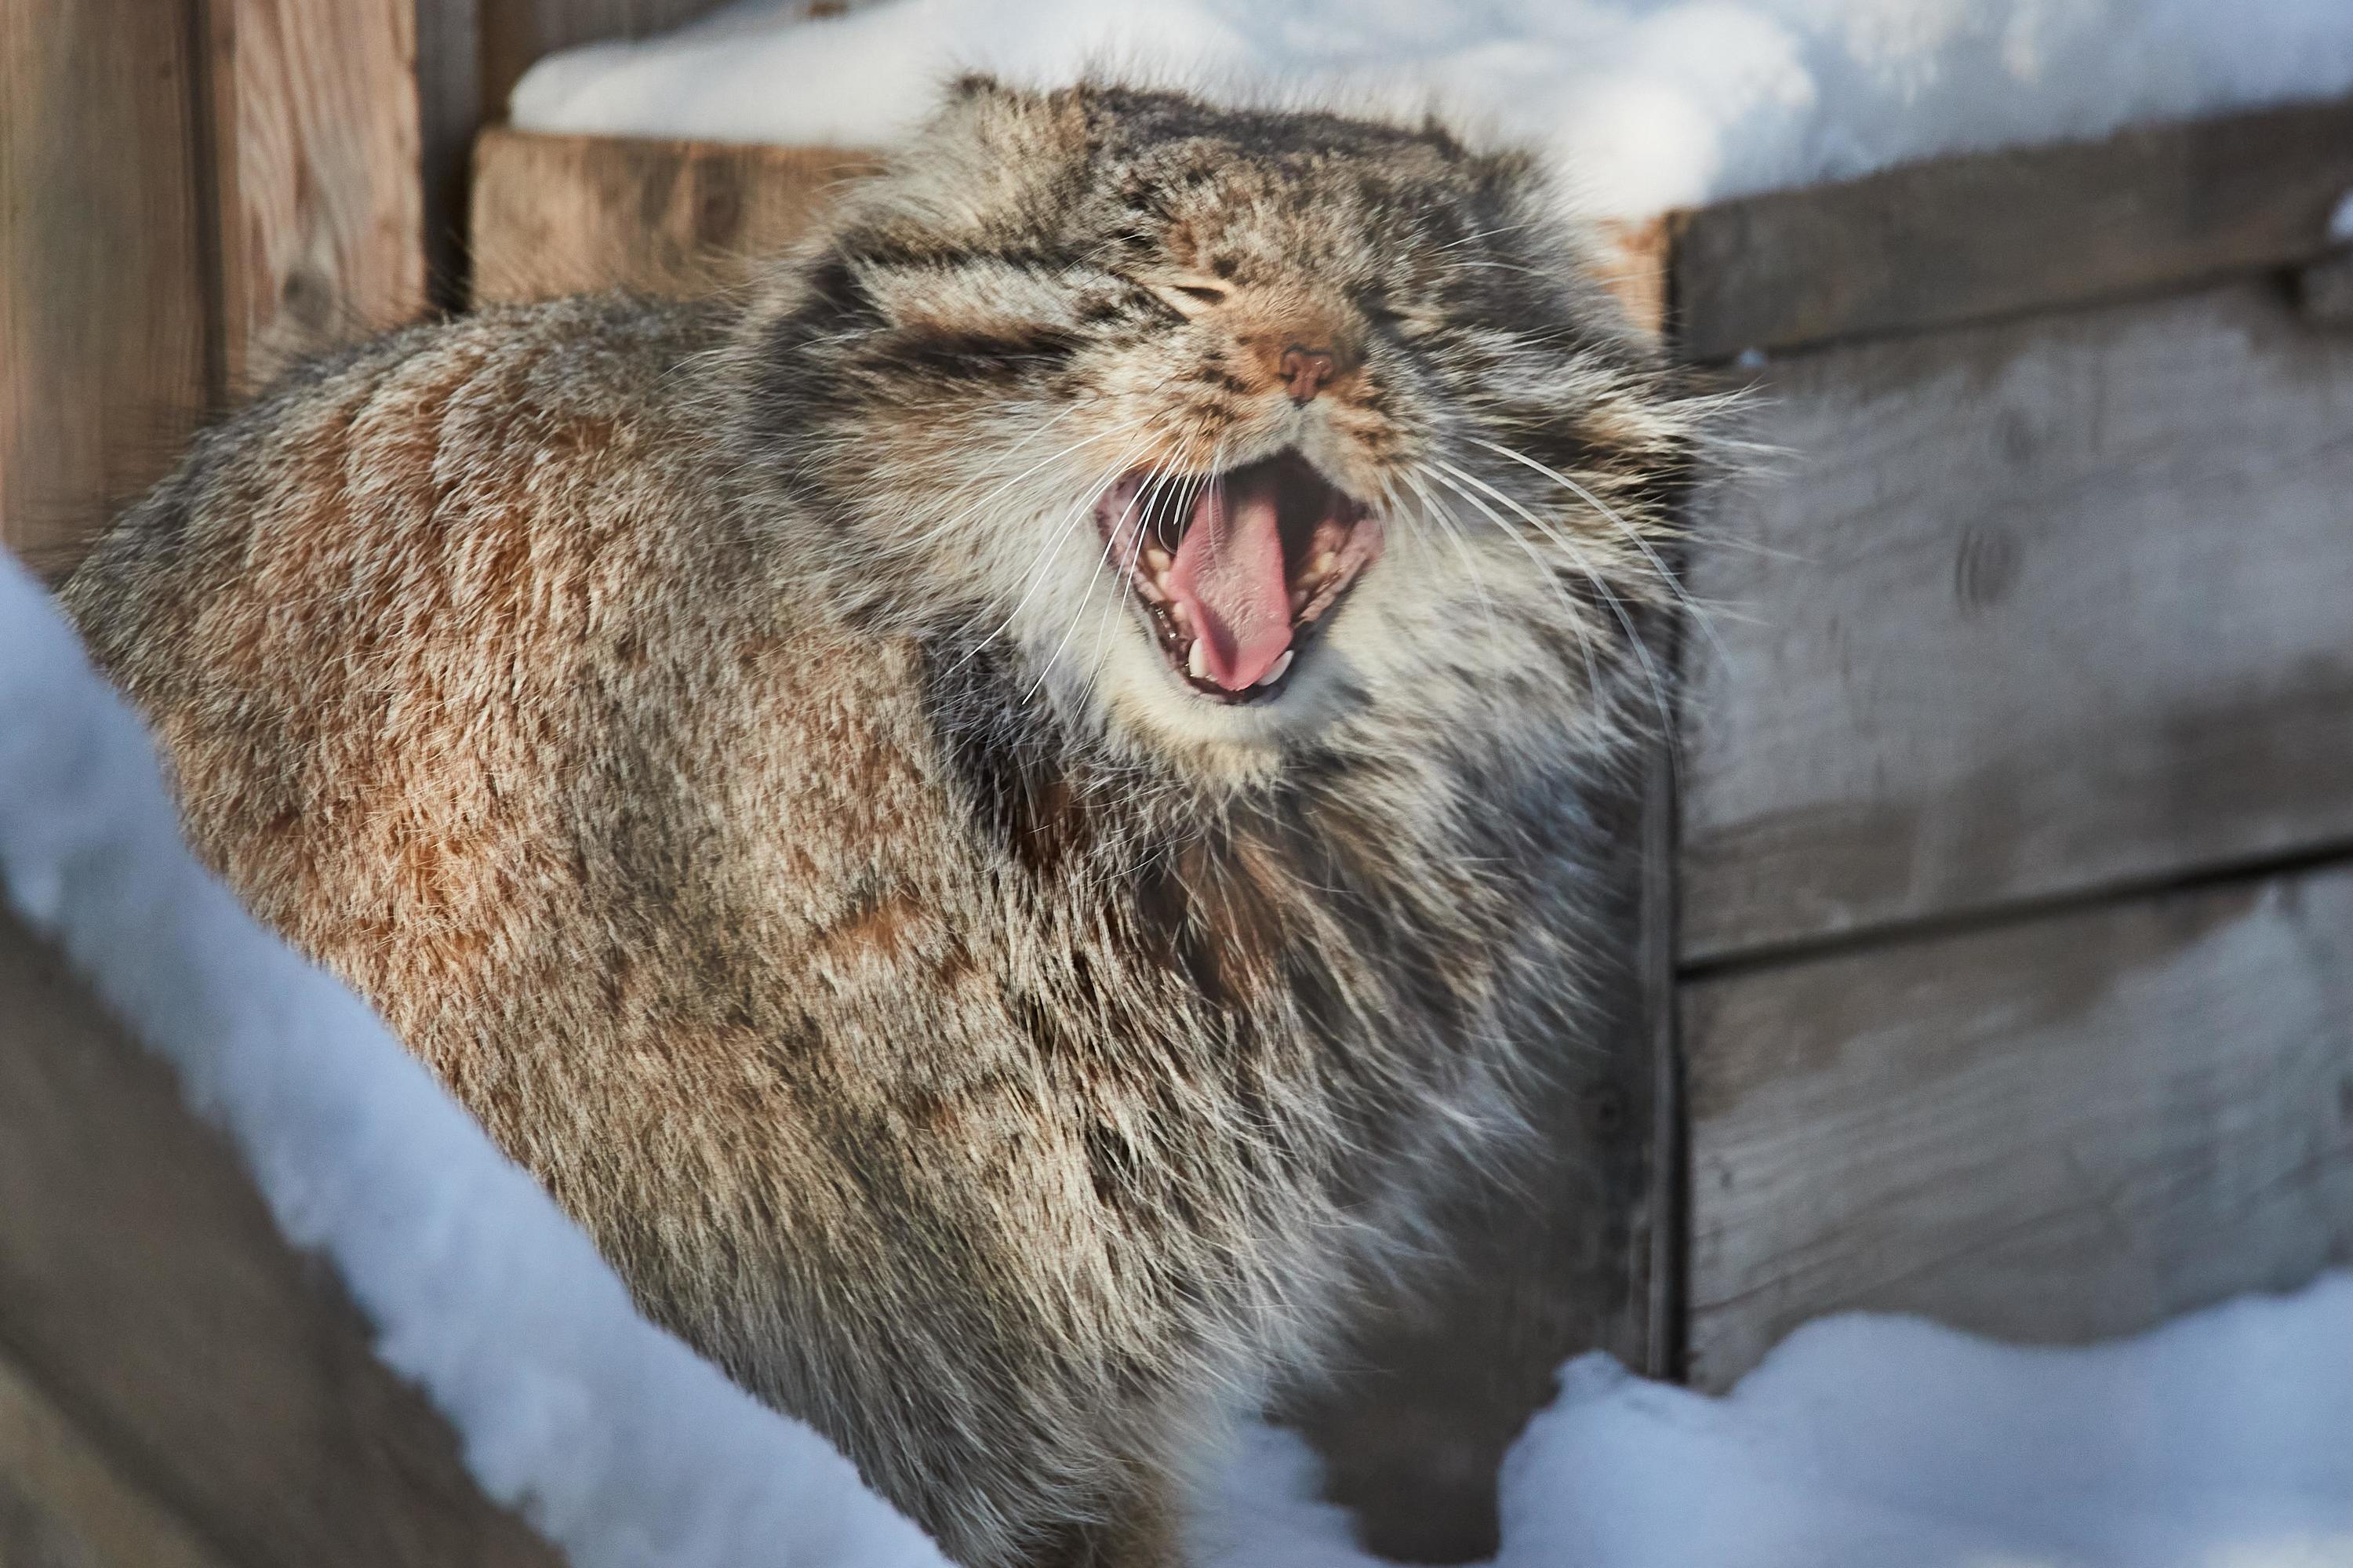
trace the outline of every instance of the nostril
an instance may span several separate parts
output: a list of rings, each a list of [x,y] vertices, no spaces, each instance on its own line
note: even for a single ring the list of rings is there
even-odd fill
[[[1294,402],[1303,405],[1311,399],[1334,377],[1336,361],[1330,350],[1293,344],[1284,350],[1279,361],[1279,372],[1288,393]]]

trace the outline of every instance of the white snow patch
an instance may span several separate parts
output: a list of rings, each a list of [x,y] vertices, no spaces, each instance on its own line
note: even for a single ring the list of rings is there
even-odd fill
[[[1633,217],[1732,195],[1835,179],[1940,153],[2094,137],[2124,125],[2353,90],[2353,5],[2338,0],[1504,0],[1453,6],[1397,0],[891,0],[828,19],[803,21],[794,0],[744,0],[651,41],[594,45],[544,58],[520,81],[510,102],[514,123],[535,130],[884,147],[902,137],[955,71],[980,68],[1030,85],[1056,85],[1099,68],[1237,94],[1415,109],[1436,104],[1474,126],[1548,151],[1587,209]]]
[[[812,1431],[756,1404],[678,1340],[642,1319],[588,1242],[347,990],[258,927],[184,848],[145,735],[29,577],[0,557],[0,887],[21,915],[57,942],[135,1035],[175,1065],[195,1105],[230,1131],[289,1237],[331,1256],[375,1325],[385,1361],[417,1382],[459,1431],[467,1462],[491,1496],[513,1504],[584,1568],[945,1568],[922,1532],[862,1488],[849,1465]],[[2240,1300],[2136,1339],[2083,1350],[2006,1349],[1912,1319],[1854,1316],[1803,1328],[1722,1400],[1636,1379],[1599,1355],[1579,1359],[1505,1461],[1502,1568],[2353,1568],[2353,1273],[2338,1273],[2290,1298]],[[1194,1531],[1205,1568],[1371,1568],[1342,1511],[1316,1500],[1317,1464],[1296,1435],[1254,1425],[1202,1489]]]
[[[175,1066],[193,1105],[232,1135],[285,1234],[330,1256],[378,1333],[383,1360],[417,1383],[459,1432],[465,1461],[490,1496],[514,1506],[581,1568],[946,1568],[923,1532],[863,1489],[851,1465],[813,1431],[759,1404],[679,1340],[645,1320],[590,1243],[343,985],[264,931],[185,849],[139,720],[90,667],[75,637],[29,577],[0,552],[0,886],[22,917],[55,941],[132,1033]]]
[[[2291,1298],[2241,1299],[2130,1340],[2075,1350],[2000,1346],[1914,1319],[1856,1314],[1800,1329],[1721,1400],[1632,1377],[1604,1355],[1583,1357],[1563,1368],[1560,1394],[1514,1445],[1502,1473],[1502,1568],[2353,1568],[2353,1273],[2336,1272]],[[1314,1503],[1314,1461],[1293,1436],[1258,1433],[1208,1495],[1242,1529],[1204,1532],[1215,1568],[1369,1568],[1374,1561],[1351,1546],[1336,1512]]]

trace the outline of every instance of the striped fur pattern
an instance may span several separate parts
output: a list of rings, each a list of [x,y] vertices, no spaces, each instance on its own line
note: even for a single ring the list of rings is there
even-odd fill
[[[813,1422],[973,1568],[1182,1562],[1176,1499],[1200,1446],[1274,1374],[1312,1367],[1361,1284],[1422,1245],[1430,1199],[1509,1145],[1516,1082],[1577,1031],[1593,944],[1586,802],[1627,753],[1657,690],[1634,633],[1672,592],[1658,560],[1707,414],[1620,319],[1524,157],[1472,151],[1447,132],[1101,85],[1035,95],[969,80],[917,145],[748,299],[694,307],[591,298],[423,325],[310,366],[201,440],[179,471],[122,519],[65,590],[95,653],[157,726],[194,841],[259,915],[349,980],[597,1240],[647,1308],[765,1398]],[[1210,703],[1171,673],[1092,510],[1121,473],[1178,486],[1288,450],[1380,516],[1386,542],[1273,701]],[[1286,395],[1276,347],[1309,329],[1340,346],[1345,371],[1307,403]]]

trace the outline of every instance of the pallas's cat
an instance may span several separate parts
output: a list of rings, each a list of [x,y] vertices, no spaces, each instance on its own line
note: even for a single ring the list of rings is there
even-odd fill
[[[1416,1240],[1428,1203],[1509,1137],[1515,1082],[1577,1030],[1593,943],[1589,805],[1653,693],[1633,626],[1668,594],[1659,553],[1705,413],[1626,323],[1525,156],[1474,152],[1440,128],[1212,108],[1181,94],[1095,86],[1037,95],[970,79],[897,161],[743,299],[690,306],[609,297],[485,312],[400,333],[308,366],[216,429],[104,539],[65,591],[95,653],[156,726],[194,842],[260,916],[348,980],[591,1234],[649,1311],[767,1400],[812,1422],[967,1564],[1177,1562],[1177,1482],[1225,1414],[1317,1358],[1357,1283]]]

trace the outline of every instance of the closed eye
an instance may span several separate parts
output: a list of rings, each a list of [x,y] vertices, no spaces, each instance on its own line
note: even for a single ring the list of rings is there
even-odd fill
[[[1191,317],[1225,303],[1233,291],[1231,286],[1221,280],[1199,274],[1191,274],[1157,281],[1150,285],[1154,293],[1181,314]]]

